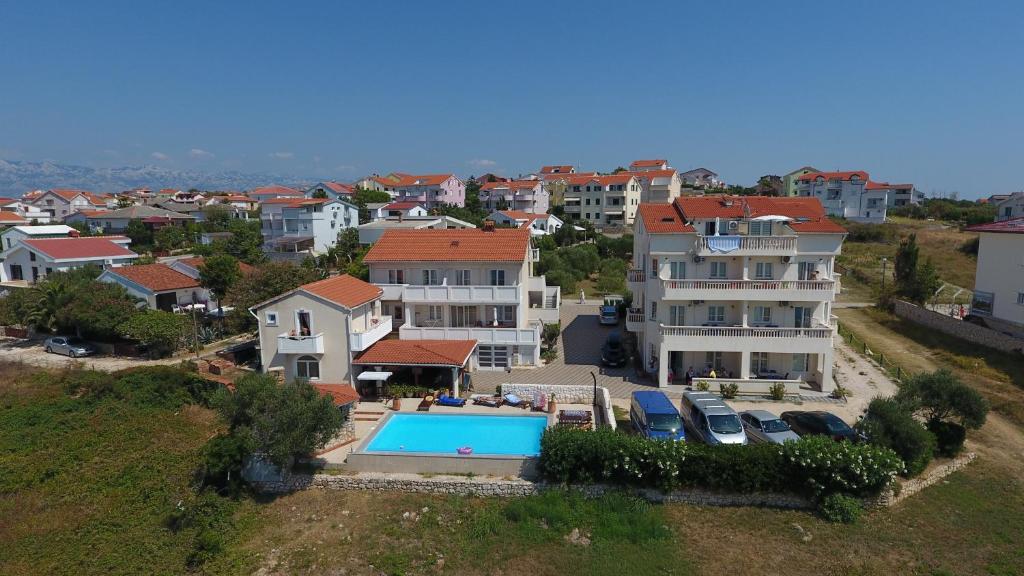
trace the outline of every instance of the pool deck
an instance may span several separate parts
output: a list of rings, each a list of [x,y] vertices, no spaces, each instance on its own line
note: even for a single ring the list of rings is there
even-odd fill
[[[396,412],[391,407],[380,402],[364,402],[359,403],[354,412],[355,439],[339,445],[328,443],[328,450],[317,455],[329,467],[338,467],[343,464],[351,453],[355,452],[376,429],[387,414]],[[417,412],[419,398],[406,398],[401,401],[400,413],[443,414],[460,414],[505,415],[538,415],[542,413],[516,407],[502,406],[495,408],[473,405],[469,402],[461,408],[433,405],[428,412]],[[592,405],[557,403],[557,410],[593,410]],[[556,423],[557,415],[547,414],[549,427]]]

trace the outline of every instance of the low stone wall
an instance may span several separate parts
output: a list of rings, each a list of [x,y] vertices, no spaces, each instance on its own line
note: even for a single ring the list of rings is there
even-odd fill
[[[553,393],[557,404],[593,404],[593,386],[583,385],[573,385],[502,383],[501,388],[502,394],[513,393],[523,398],[530,399],[536,394],[543,393],[550,398]]]
[[[982,326],[960,320],[920,307],[908,302],[896,300],[894,311],[896,315],[911,321],[954,336],[995,349],[1007,352],[1024,352],[1024,341]]]
[[[976,453],[971,452],[960,455],[949,462],[931,469],[924,475],[901,482],[898,489],[889,489],[883,492],[876,498],[864,501],[867,507],[886,507],[894,505],[915,494],[937,483],[954,472],[958,471],[976,459]]]

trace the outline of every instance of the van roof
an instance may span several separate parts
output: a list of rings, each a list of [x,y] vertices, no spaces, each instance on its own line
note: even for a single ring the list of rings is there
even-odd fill
[[[634,391],[633,397],[643,411],[649,414],[664,414],[679,415],[678,411],[665,394],[659,391]]]
[[[705,414],[710,415],[720,415],[737,414],[734,410],[722,401],[719,397],[707,392],[700,392],[694,391],[692,392],[684,392],[684,396],[692,405]]]

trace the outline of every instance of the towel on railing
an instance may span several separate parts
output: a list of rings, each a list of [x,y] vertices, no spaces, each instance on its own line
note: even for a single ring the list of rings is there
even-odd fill
[[[707,238],[709,249],[714,252],[728,253],[736,250],[740,248],[742,237],[740,236],[712,236]]]

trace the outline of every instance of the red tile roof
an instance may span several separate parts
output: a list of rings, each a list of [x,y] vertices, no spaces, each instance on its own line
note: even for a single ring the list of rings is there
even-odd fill
[[[384,292],[381,288],[346,274],[303,285],[298,289],[351,309],[371,301],[379,297]]]
[[[598,176],[598,172],[578,172],[574,174],[558,173],[547,174],[543,174],[542,177],[545,182],[561,180],[564,180],[572,176]]]
[[[388,186],[394,186],[405,187],[422,185],[427,186],[439,185],[455,175],[450,173],[441,174],[414,175],[394,172],[385,177],[376,177],[373,179]]]
[[[1024,217],[1019,217],[999,222],[994,222],[975,225],[965,228],[966,231],[977,232],[1003,233],[1024,234]]]
[[[550,166],[542,166],[540,173],[543,174],[563,174],[568,173],[572,171],[574,167],[571,165],[552,165]]]
[[[667,160],[663,159],[651,159],[649,160],[637,160],[633,161],[630,165],[632,167],[655,167],[667,164]]]
[[[86,217],[90,217],[99,216],[106,213],[110,212],[106,210],[97,210],[87,209],[85,210],[79,210],[74,213],[77,214],[81,214]]]
[[[483,262],[522,262],[526,257],[530,234],[528,228],[497,228],[492,231],[470,228],[458,229],[387,230],[365,255],[364,262],[369,263],[416,261],[435,262],[464,261]]]
[[[336,406],[343,406],[359,400],[360,396],[352,386],[347,384],[312,383],[311,386],[324,396],[328,396],[332,398]]]
[[[867,172],[863,171],[839,171],[837,172],[814,172],[802,175],[796,179],[799,181],[810,181],[815,179],[820,176],[826,180],[834,179],[845,180],[850,180],[852,176],[856,175],[862,180],[868,180],[869,176]]]
[[[270,204],[275,205],[279,204],[285,207],[296,207],[308,205],[324,204],[333,201],[328,198],[310,198],[280,197],[276,197],[261,201],[265,205]]]
[[[626,184],[634,175],[628,172],[621,172],[617,174],[605,175],[569,175],[566,179],[570,185],[584,185],[590,182],[595,181],[603,186],[608,185]]]
[[[248,194],[253,195],[274,195],[280,197],[288,196],[293,197],[304,196],[304,192],[291,188],[278,185],[272,185],[254,189]]]
[[[789,227],[796,232],[801,233],[845,233],[848,231],[839,224],[828,218],[820,218],[822,219],[808,220],[804,221],[800,220],[794,220],[786,222]]]
[[[354,188],[352,185],[331,181],[323,182],[323,184],[334,192],[338,194],[351,194],[354,192]]]
[[[909,190],[913,188],[913,184],[891,184],[887,182],[880,182],[868,181],[865,187],[868,190],[886,189],[903,190]]]
[[[407,201],[405,202],[392,202],[384,206],[383,209],[390,210],[408,210],[417,207],[422,206],[417,202]]]
[[[504,215],[514,220],[524,220],[530,222],[539,219],[546,219],[549,215],[545,213],[541,214],[530,213],[524,211],[510,210],[498,211]]]
[[[355,359],[353,363],[359,365],[422,365],[464,367],[477,344],[477,340],[379,340]]]
[[[137,256],[137,254],[114,242],[108,237],[71,237],[67,238],[25,239],[20,242],[56,260],[66,260],[96,258],[105,258]]]
[[[675,204],[660,204],[642,203],[638,208],[637,215],[642,220],[645,230],[651,234],[688,233],[696,232],[693,227],[685,223]]]
[[[678,172],[674,169],[665,169],[663,170],[652,170],[633,172],[620,172],[620,174],[630,174],[640,179],[666,178],[670,178]]]
[[[122,277],[153,292],[159,292],[180,289],[199,288],[198,281],[162,263],[124,266],[108,269],[109,273]]]
[[[197,271],[201,265],[202,266],[205,260],[204,257],[191,257],[177,260],[185,265],[196,269]],[[244,275],[248,275],[255,271],[255,267],[244,262],[239,261],[238,264],[240,272]]]
[[[16,225],[27,224],[29,221],[13,212],[7,211],[0,211],[0,224],[12,224]]]
[[[825,212],[818,198],[799,197],[737,196],[723,195],[679,197],[675,202],[687,220],[717,218],[749,218],[767,215],[779,215],[794,218],[820,219],[825,217]]]

